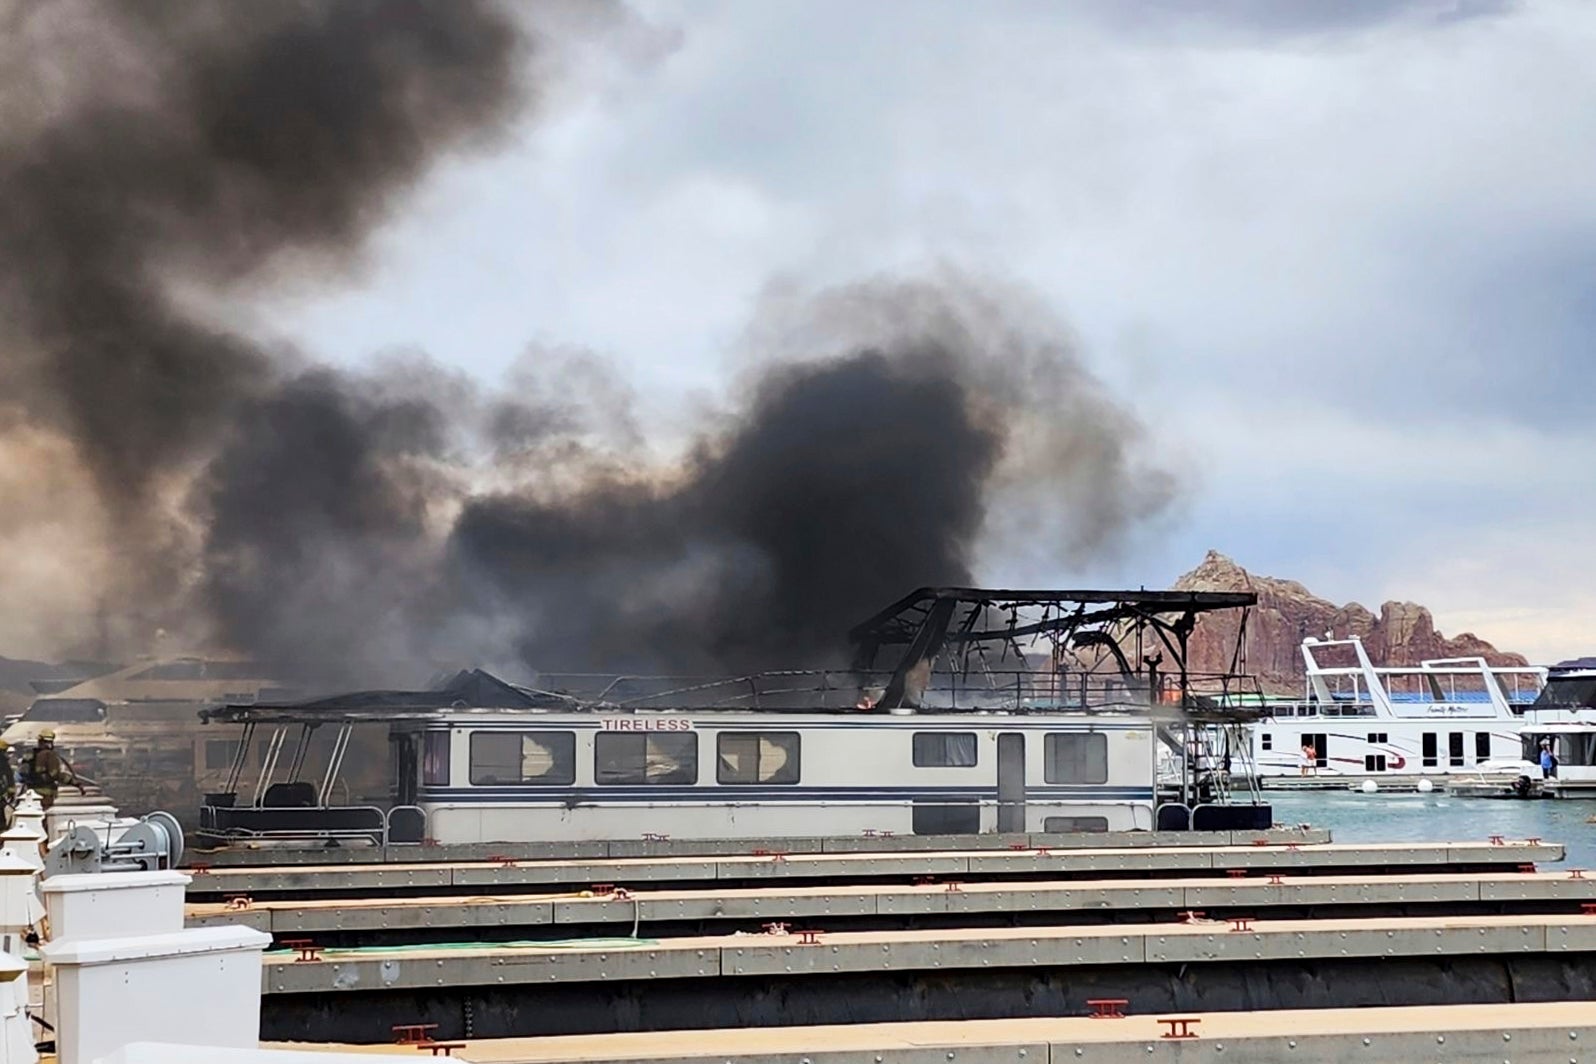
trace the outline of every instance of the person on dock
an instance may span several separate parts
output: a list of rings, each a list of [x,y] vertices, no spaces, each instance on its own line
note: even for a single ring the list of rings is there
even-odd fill
[[[1557,760],[1552,752],[1550,742],[1544,739],[1540,745],[1540,766],[1544,779],[1556,778]]]
[[[1301,753],[1302,755],[1301,776],[1313,775],[1316,768],[1317,756],[1317,751],[1312,743],[1304,743]]]
[[[75,773],[54,748],[55,732],[47,728],[39,734],[36,746],[27,764],[27,784],[39,795],[43,808],[48,811],[53,805],[60,786],[76,785],[81,793],[84,789]]]

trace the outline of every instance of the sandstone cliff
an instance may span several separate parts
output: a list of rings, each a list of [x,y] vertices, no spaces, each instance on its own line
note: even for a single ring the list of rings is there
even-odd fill
[[[1301,695],[1305,673],[1300,647],[1302,638],[1332,632],[1338,637],[1359,635],[1374,664],[1400,666],[1435,658],[1482,656],[1495,665],[1524,665],[1527,661],[1517,654],[1500,651],[1470,632],[1449,638],[1436,630],[1431,612],[1412,602],[1385,602],[1377,615],[1356,602],[1340,606],[1314,595],[1299,582],[1252,575],[1228,557],[1211,550],[1199,566],[1176,581],[1176,590],[1254,591],[1260,600],[1249,618],[1245,649],[1247,670],[1258,677],[1267,693]],[[1229,665],[1240,618],[1218,613],[1201,619],[1190,641],[1189,664],[1193,672],[1224,671]]]

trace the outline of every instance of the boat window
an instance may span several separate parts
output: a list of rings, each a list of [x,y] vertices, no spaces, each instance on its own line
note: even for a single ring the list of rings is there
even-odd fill
[[[977,834],[980,830],[980,806],[976,800],[940,799],[915,799],[912,808],[912,832],[917,835]]]
[[[1371,744],[1388,744],[1388,733],[1367,733],[1367,741]]]
[[[912,762],[915,767],[975,767],[978,761],[976,732],[918,732],[913,734]]]
[[[97,723],[106,720],[106,704],[97,699],[40,698],[34,701],[20,719],[25,722],[82,723]]]
[[[796,784],[799,780],[799,759],[800,737],[798,732],[728,732],[717,735],[717,781],[722,784]]]
[[[1475,732],[1475,754],[1477,762],[1489,760],[1491,756],[1491,735],[1487,732]]]
[[[607,785],[628,784],[696,784],[698,774],[696,733],[656,733],[599,732],[595,738],[595,783]]]
[[[1047,733],[1044,738],[1044,781],[1049,784],[1070,783],[1100,784],[1106,782],[1108,776],[1106,735],[1102,733]]]
[[[469,779],[473,786],[498,786],[528,783],[546,785],[570,785],[575,779],[575,734],[567,731],[536,731],[518,732],[481,730],[471,733],[469,748]]]
[[[1272,733],[1261,733],[1261,749],[1267,751],[1272,749]]]
[[[1464,733],[1452,731],[1449,735],[1449,767],[1461,767],[1465,765],[1464,748]]]
[[[425,732],[424,737],[422,764],[422,785],[430,787],[447,786],[450,782],[451,732],[439,730]]]
[[[1439,762],[1438,751],[1438,733],[1425,732],[1422,736],[1422,761],[1423,767],[1430,768],[1438,767]]]
[[[1586,677],[1553,677],[1546,685],[1533,703],[1533,708],[1585,708],[1596,707],[1596,678]]]
[[[1385,754],[1365,754],[1365,771],[1370,772],[1383,772],[1387,770],[1387,759]]]
[[[1043,831],[1049,833],[1100,833],[1108,831],[1108,821],[1106,817],[1096,816],[1057,816],[1044,818]]]

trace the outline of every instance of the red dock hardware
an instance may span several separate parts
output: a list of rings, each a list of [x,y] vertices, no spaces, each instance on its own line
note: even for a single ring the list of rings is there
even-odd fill
[[[629,889],[622,887],[614,887],[609,896],[615,900],[633,900],[633,895]]]
[[[770,854],[770,856],[772,863],[785,863],[787,859],[787,856],[785,852],[777,851]]]
[[[1050,848],[1045,846],[1039,846],[1034,848],[1037,856],[1050,856]]]
[[[509,855],[499,854],[489,854],[486,859],[489,862],[493,863],[502,868],[507,868],[516,866],[517,862],[517,858]]]
[[[1255,847],[1265,847],[1271,844],[1267,838],[1256,838],[1252,840],[1251,845]]]
[[[424,1043],[431,1040],[427,1033],[437,1029],[438,1024],[423,1024],[418,1023],[393,1025],[392,1030],[395,1037],[395,1044],[402,1045],[410,1045]]]
[[[962,892],[962,881],[952,880],[945,883],[945,892],[949,893]]]
[[[1283,885],[1283,876],[1278,873],[1271,873],[1268,878],[1268,883],[1271,885]]]
[[[912,879],[912,884],[916,886],[931,886],[937,884],[937,879],[932,876],[917,876]]]
[[[590,885],[591,892],[596,896],[603,897],[607,897],[616,893],[616,886],[611,883],[600,883]]]
[[[251,897],[247,895],[234,895],[225,897],[225,905],[229,910],[236,911],[242,911],[250,909],[253,905],[253,901]]]
[[[669,841],[671,835],[667,834],[649,832],[644,832],[642,835],[643,840],[653,842]]]
[[[1128,999],[1087,999],[1086,1003],[1091,1010],[1090,1018],[1110,1018],[1117,1019],[1126,1018],[1123,1009],[1128,1003]]]
[[[763,933],[770,935],[784,935],[788,934],[790,925],[784,922],[772,922],[762,925]]]
[[[452,1050],[466,1048],[466,1042],[452,1042],[448,1043],[427,1041],[415,1044],[417,1050],[425,1049],[430,1051],[431,1056],[436,1057],[440,1055],[452,1058]]]
[[[1542,841],[1541,837],[1528,837],[1524,841],[1530,845],[1539,845]]]
[[[1190,1027],[1201,1022],[1200,1018],[1192,1017],[1169,1017],[1167,1018],[1156,1018],[1158,1023],[1168,1025],[1168,1029],[1160,1037],[1164,1039],[1194,1039],[1199,1037]]]
[[[1288,852],[1299,852],[1301,847],[1299,843],[1293,842],[1287,842],[1285,848]]]
[[[322,960],[321,954],[323,947],[314,944],[312,940],[306,939],[294,939],[290,940],[283,940],[280,944],[285,947],[297,951],[299,955],[296,959],[296,963],[301,962],[318,962]]]
[[[1530,863],[1525,863],[1518,866],[1518,871],[1523,874],[1533,874],[1537,872],[1536,864]]]
[[[1248,932],[1254,930],[1253,925],[1254,917],[1248,916],[1237,916],[1229,918],[1231,932]]]
[[[421,842],[422,847],[436,847],[440,845],[437,839],[432,837],[424,837]]]
[[[882,830],[878,832],[879,837],[884,838],[890,838],[894,837],[895,833],[893,830]]]
[[[764,857],[770,857],[774,862],[779,863],[785,861],[789,851],[767,848],[756,848],[751,851],[753,856]]]
[[[1243,869],[1229,869],[1225,872],[1229,878],[1236,879],[1246,878],[1248,874],[1247,870]]]
[[[799,937],[800,944],[805,945],[818,945],[822,932],[818,930],[800,930],[795,932]]]
[[[1024,842],[1015,842],[1009,844],[1008,848],[1012,851],[1024,851],[1031,848],[1029,844]]]
[[[211,870],[211,864],[202,862],[196,862],[188,867],[188,871],[194,876],[209,875]]]
[[[877,830],[873,828],[862,829],[862,837],[871,838],[875,837],[879,834]]]
[[[1584,870],[1580,869],[1574,869],[1569,871],[1569,879],[1585,879]]]
[[[1596,902],[1583,902],[1581,905],[1581,911],[1582,915],[1587,915],[1596,916]]]
[[[1202,911],[1186,910],[1178,915],[1179,922],[1190,924],[1195,923],[1203,919],[1206,914]]]
[[[1504,836],[1497,834],[1489,835],[1489,841],[1492,846],[1500,846],[1505,845]]]

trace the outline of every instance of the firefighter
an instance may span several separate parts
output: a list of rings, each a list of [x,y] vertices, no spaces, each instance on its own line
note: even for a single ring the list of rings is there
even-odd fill
[[[9,830],[17,797],[17,784],[15,771],[10,758],[8,743],[0,738],[0,803],[3,803],[3,820],[5,828]]]
[[[54,749],[55,732],[47,728],[38,735],[37,744],[28,762],[27,783],[39,796],[44,810],[50,809],[54,803],[59,785],[75,785],[82,792],[84,788],[70,767]]]

